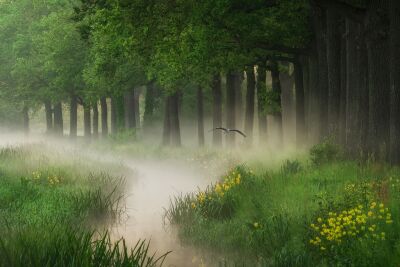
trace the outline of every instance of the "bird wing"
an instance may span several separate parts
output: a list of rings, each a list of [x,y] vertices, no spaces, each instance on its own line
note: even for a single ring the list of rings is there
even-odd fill
[[[230,131],[239,133],[241,135],[244,137],[247,137],[246,134],[245,135],[242,131],[235,129],[231,129]]]
[[[226,133],[230,132],[228,130],[228,129],[222,127],[218,127],[213,129],[210,131],[218,130],[222,130]]]

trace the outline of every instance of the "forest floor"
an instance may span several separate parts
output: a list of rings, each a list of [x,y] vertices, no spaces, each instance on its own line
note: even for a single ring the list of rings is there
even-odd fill
[[[94,143],[84,149],[58,142],[51,145],[44,145],[43,139],[21,144],[17,139],[0,145],[0,227],[3,234],[0,238],[0,266],[52,266],[56,265],[81,266],[151,266],[157,257],[170,251],[163,266],[389,266],[395,266],[400,257],[399,229],[400,209],[400,170],[381,163],[346,161],[338,149],[328,144],[319,145],[307,154],[275,154],[270,151],[218,151],[207,149],[165,149],[146,145],[112,142]],[[133,253],[125,255],[123,251],[133,249]]]

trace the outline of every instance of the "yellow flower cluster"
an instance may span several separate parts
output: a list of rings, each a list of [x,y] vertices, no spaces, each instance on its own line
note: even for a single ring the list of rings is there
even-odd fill
[[[214,190],[217,194],[218,196],[223,197],[225,193],[231,189],[232,188],[240,184],[241,182],[241,174],[234,171],[232,173],[225,177],[224,181],[222,182],[223,183],[219,182],[215,185]]]
[[[37,181],[41,179],[42,177],[42,173],[38,171],[39,172],[33,172],[32,175],[32,179],[33,181]]]
[[[328,218],[317,218],[317,222],[310,225],[315,234],[314,238],[310,239],[310,243],[323,251],[333,245],[337,245],[346,240],[371,236],[375,239],[381,240],[385,240],[385,232],[379,231],[380,225],[393,223],[389,209],[385,207],[383,203],[377,205],[377,202],[372,202],[368,210],[361,205],[349,210],[345,210],[339,213],[331,212],[328,214]]]
[[[48,183],[51,185],[56,185],[60,183],[61,182],[61,178],[55,175],[50,175],[48,178]]]

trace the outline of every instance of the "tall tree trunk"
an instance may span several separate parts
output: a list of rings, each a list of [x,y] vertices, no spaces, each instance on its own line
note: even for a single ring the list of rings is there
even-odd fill
[[[142,89],[140,88],[136,88],[134,92],[134,107],[135,113],[134,111],[135,117],[135,126],[138,128],[140,128],[141,124],[140,109],[140,97]]]
[[[222,96],[221,79],[220,74],[216,74],[213,79],[212,87],[213,101],[213,128],[222,127]],[[213,133],[213,145],[217,147],[223,146],[222,145],[222,132],[218,130],[214,130]]]
[[[358,101],[357,122],[358,120],[357,129],[358,141],[357,148],[358,156],[365,156],[368,151],[367,143],[368,143],[369,116],[369,98],[368,75],[368,56],[366,44],[364,37],[365,30],[363,25],[358,25],[358,33],[357,56],[358,72],[357,76],[358,78],[357,95],[356,100]]]
[[[153,120],[155,105],[155,90],[156,90],[154,82],[150,82],[147,86],[146,90],[145,103],[144,118],[143,118],[145,126],[150,125]]]
[[[357,99],[358,75],[357,71],[358,67],[357,44],[358,26],[356,23],[350,20],[346,20],[347,34],[347,41],[346,45],[347,55],[346,63],[347,61],[346,71],[347,69],[346,86],[346,104],[346,146],[350,153],[354,156],[357,144],[357,138],[358,140],[357,131],[358,133],[357,124],[357,118],[358,106]]]
[[[84,107],[84,137],[89,140],[90,140],[91,136],[91,118],[90,105],[88,104],[84,104],[83,109]]]
[[[49,134],[53,133],[54,126],[53,125],[53,111],[51,101],[47,100],[43,103],[45,104],[46,122],[47,131],[45,131]]]
[[[61,102],[59,102],[54,105],[54,131],[57,135],[62,136],[63,134],[63,121],[62,106]]]
[[[246,141],[248,146],[252,146],[253,140],[254,117],[255,101],[255,96],[256,84],[255,77],[254,66],[249,66],[251,67],[246,68],[247,91],[246,94],[246,105],[245,130],[247,137]]]
[[[175,92],[174,94],[170,96],[170,115],[171,135],[171,145],[175,147],[177,147],[181,146],[180,121],[179,123],[179,92]]]
[[[93,138],[96,139],[98,138],[99,134],[99,113],[97,100],[93,105],[92,107],[93,111],[93,119],[92,124]]]
[[[70,104],[70,137],[71,139],[75,139],[77,136],[77,119],[78,121],[77,114],[77,109],[78,107],[77,98],[75,95],[71,95]]]
[[[226,107],[226,127],[229,129],[234,129],[236,128],[235,111],[235,101],[236,87],[237,73],[230,71],[226,76],[226,100],[227,98]],[[235,145],[235,135],[232,133],[228,133],[226,136],[226,143],[228,147],[234,147]]]
[[[308,144],[308,130],[310,122],[309,119],[310,116],[309,111],[309,104],[310,96],[309,98],[310,90],[309,67],[309,61],[307,57],[302,56],[300,59],[300,63],[302,68],[303,74],[304,104],[304,128],[303,139],[304,145]]]
[[[320,141],[329,134],[328,128],[328,72],[327,51],[326,28],[327,24],[326,15],[326,10],[320,9],[314,7],[314,17],[313,15],[317,50],[318,58],[318,92],[317,96],[319,107],[318,105],[319,113],[318,111],[319,119],[319,130],[320,136],[318,137],[319,141]]]
[[[258,113],[259,135],[259,143],[262,144],[266,144],[267,140],[267,127],[266,104],[266,96],[267,92],[266,83],[266,68],[265,63],[261,63],[258,67],[257,73],[258,75],[256,87],[257,87],[257,95]]]
[[[169,146],[171,143],[171,128],[170,109],[171,103],[170,105],[171,100],[170,96],[167,96],[165,102],[164,122],[163,129],[163,135],[162,144],[165,146]]]
[[[327,9],[327,52],[328,74],[328,87],[329,91],[328,102],[328,120],[329,134],[335,138],[335,141],[338,141],[339,137],[339,117],[340,111],[341,73],[340,69],[341,65],[341,56],[340,58],[341,50],[340,19],[339,13],[332,9]]]
[[[295,82],[295,80],[291,71],[291,64],[288,62],[280,62],[285,67],[285,71],[280,71],[279,76],[281,87],[281,108],[282,120],[283,128],[282,126],[283,139],[287,144],[296,142],[295,129],[294,102],[294,94],[293,90]]]
[[[390,80],[390,100],[391,98],[390,107],[390,147],[391,151],[390,160],[392,164],[400,164],[400,61],[399,63],[400,57],[400,1],[396,0],[390,0],[390,18],[391,22],[390,27],[390,71],[391,75]]]
[[[370,116],[369,145],[372,153],[378,158],[384,160],[387,156],[389,140],[390,93],[390,71],[389,67],[390,59],[388,32],[389,24],[387,20],[388,16],[388,9],[387,4],[388,0],[377,0],[375,1],[370,1],[367,10],[367,16],[366,29],[368,33],[367,39],[368,59],[369,86],[370,94]]]
[[[197,106],[198,128],[198,140],[199,146],[204,146],[205,142],[204,129],[204,120],[203,101],[203,91],[201,87],[199,86],[197,89]]]
[[[100,100],[101,110],[101,117],[102,133],[102,137],[105,138],[108,136],[108,110],[107,101],[106,97],[102,97]]]
[[[308,112],[309,116],[308,135],[308,144],[314,144],[319,142],[321,138],[320,126],[319,113],[320,115],[319,102],[319,92],[318,57],[316,54],[312,54],[309,58],[309,103]]]
[[[340,102],[339,125],[339,143],[344,147],[346,144],[346,113],[347,103],[346,99],[347,93],[347,55],[348,57],[347,50],[347,40],[348,34],[346,24],[346,20],[342,18],[341,23],[341,39],[340,68],[341,81],[340,90]]]
[[[277,147],[278,147],[282,146],[283,140],[282,142],[283,136],[282,114],[282,113],[281,90],[279,67],[277,62],[272,60],[270,63],[271,74],[272,82],[272,90],[276,96],[277,96],[276,101],[277,110],[273,111],[273,117],[276,129],[277,135],[277,144],[276,142]]]
[[[131,129],[136,128],[136,118],[135,111],[136,113],[135,105],[135,101],[134,97],[135,93],[135,89],[133,89],[130,91],[125,93],[124,98],[124,108],[125,124],[125,128],[127,129]]]
[[[235,125],[237,125],[236,127],[240,128],[244,126],[243,121],[243,99],[242,90],[241,86],[243,81],[243,73],[241,72],[236,73],[237,77],[235,79],[235,121],[236,119]]]
[[[297,59],[294,65],[295,78],[296,106],[296,144],[298,149],[304,148],[305,144],[305,108],[304,83],[303,68],[301,63],[299,59]]]
[[[22,112],[23,118],[23,130],[26,135],[30,134],[29,133],[29,129],[30,131],[29,126],[30,123],[29,118],[29,108],[25,105],[23,108]]]
[[[111,134],[116,135],[118,131],[117,116],[117,101],[116,97],[112,97],[111,100]]]

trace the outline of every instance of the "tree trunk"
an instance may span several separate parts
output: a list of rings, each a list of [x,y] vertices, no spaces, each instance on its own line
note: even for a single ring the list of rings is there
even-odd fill
[[[357,41],[356,37],[358,34],[358,28],[357,23],[350,20],[346,20],[347,34],[347,42],[346,44],[347,56],[346,60],[347,64],[346,68],[347,72],[346,82],[346,104],[346,147],[350,153],[354,156],[356,148],[358,142],[357,129],[357,115],[358,110],[357,95],[358,80],[357,73],[358,66],[357,59],[358,61],[357,50]]]
[[[227,100],[226,105],[226,128],[231,129],[236,129],[235,110],[236,81],[238,78],[236,73],[232,71],[230,71],[226,76],[226,96]],[[232,133],[228,133],[226,136],[226,143],[228,147],[234,147],[235,145],[235,135]]]
[[[279,76],[281,87],[281,109],[282,119],[283,129],[282,127],[283,139],[287,144],[296,142],[295,129],[296,128],[295,124],[294,105],[294,94],[293,90],[294,88],[295,80],[291,71],[291,64],[288,62],[281,62],[281,65],[285,67],[285,71],[280,71]]]
[[[45,107],[46,119],[46,123],[47,131],[45,131],[49,134],[53,133],[54,126],[53,125],[53,114],[52,105],[50,101],[45,101]]]
[[[124,110],[125,124],[125,128],[128,129],[132,129],[136,128],[136,118],[135,111],[136,113],[135,105],[135,101],[134,97],[135,93],[135,89],[133,89],[130,91],[125,93],[124,98]]]
[[[75,139],[77,136],[77,119],[78,121],[77,114],[77,107],[78,109],[77,97],[74,95],[72,95],[70,101],[70,137],[71,139]]]
[[[198,140],[199,146],[204,146],[205,142],[204,129],[204,120],[203,101],[203,91],[201,87],[199,86],[197,89],[197,106],[198,126]]]
[[[319,121],[319,130],[320,136],[317,137],[319,142],[320,141],[329,134],[328,125],[328,84],[328,72],[327,51],[326,28],[327,24],[326,15],[326,11],[323,9],[314,8],[314,17],[313,15],[315,33],[317,50],[318,60],[318,91],[317,98]]]
[[[301,149],[305,147],[305,105],[304,100],[305,98],[304,93],[304,89],[303,70],[301,62],[297,59],[294,65],[295,78],[296,106],[296,142],[297,148]]]
[[[319,91],[318,59],[318,55],[312,54],[309,58],[309,106],[308,115],[309,113],[308,137],[308,144],[314,144],[319,142],[321,138],[320,126],[319,113],[320,115],[319,102],[319,94],[318,89]]]
[[[276,142],[277,147],[281,147],[283,143],[283,138],[282,117],[282,109],[281,94],[282,90],[281,89],[280,76],[278,63],[275,61],[270,61],[271,74],[272,82],[272,90],[277,97],[275,100],[276,100],[277,110],[273,111],[273,117],[276,129],[277,137],[277,144]]]
[[[96,139],[98,138],[99,134],[99,116],[98,105],[97,100],[93,105],[92,110],[93,108],[93,119],[92,124],[93,138]]]
[[[400,61],[399,63],[400,57],[400,1],[396,0],[390,0],[390,18],[391,22],[390,27],[390,71],[391,75],[390,80],[390,100],[391,98],[390,105],[391,109],[390,110],[390,147],[391,151],[390,156],[390,160],[392,164],[400,164]]]
[[[117,116],[117,101],[116,97],[112,97],[111,100],[111,134],[116,135],[118,131]]]
[[[171,128],[171,145],[175,147],[177,147],[181,146],[180,121],[179,123],[179,92],[175,92],[174,94],[170,96],[170,122]]]
[[[91,118],[90,105],[88,104],[84,104],[83,109],[84,107],[84,136],[86,139],[90,139],[91,137]]]
[[[105,138],[108,136],[108,112],[107,101],[106,97],[102,97],[100,100],[101,110],[101,117],[102,133],[102,137]]]
[[[162,144],[165,146],[169,146],[171,143],[171,127],[170,112],[170,108],[171,104],[170,103],[171,101],[170,96],[167,96],[166,98],[165,105],[164,120],[163,131],[163,135]]]
[[[213,128],[222,127],[222,96],[221,79],[220,74],[216,74],[213,79],[212,87],[213,99]],[[222,132],[218,130],[214,130],[213,133],[213,145],[216,147],[221,147],[222,145]]]
[[[358,101],[357,120],[357,133],[358,139],[357,148],[358,156],[365,156],[368,149],[367,145],[368,141],[369,115],[369,99],[368,76],[368,56],[366,44],[364,37],[365,30],[363,25],[358,25],[358,36],[357,53],[358,75],[357,73],[358,80],[357,93],[356,100]]]
[[[262,144],[266,144],[267,140],[267,127],[266,104],[266,96],[267,92],[266,83],[266,68],[265,63],[258,65],[258,69],[257,71],[258,75],[257,82],[257,95],[258,113],[259,135],[259,143]]]
[[[336,142],[339,138],[339,117],[340,111],[341,73],[340,69],[341,65],[341,56],[340,58],[341,51],[340,20],[340,16],[336,11],[332,9],[328,9],[327,14],[327,52],[328,74],[328,95],[328,126],[329,134],[333,136]]]
[[[243,81],[243,73],[241,72],[236,73],[236,74],[234,86],[235,86],[235,121],[236,119],[235,125],[240,128],[244,126],[243,119],[243,99],[242,90],[241,86]]]
[[[140,100],[141,88],[136,88],[134,92],[134,107],[135,113],[134,111],[135,117],[135,126],[138,128],[140,128],[141,124],[140,111]]]
[[[369,86],[370,96],[370,105],[369,144],[371,152],[378,158],[384,160],[387,156],[389,141],[389,131],[390,127],[389,123],[390,109],[390,71],[389,67],[390,61],[389,42],[388,37],[388,10],[386,5],[388,0],[377,0],[375,1],[370,1],[367,10],[367,16],[366,29],[368,33],[367,39],[368,59]]]
[[[310,90],[309,67],[309,61],[307,57],[301,57],[300,63],[302,68],[303,74],[303,81],[304,101],[304,126],[303,141],[305,146],[308,142],[308,130],[310,122],[309,119],[310,116],[309,111],[309,104],[310,96],[309,98]]]
[[[254,117],[255,96],[256,84],[255,77],[254,66],[251,66],[246,69],[247,88],[246,97],[246,105],[245,130],[247,137],[246,141],[248,146],[252,146],[253,140]]]
[[[147,86],[146,91],[145,102],[144,119],[143,117],[144,123],[145,127],[146,126],[150,125],[153,120],[155,105],[155,90],[156,90],[154,82],[150,82]]]
[[[22,111],[23,119],[23,130],[26,135],[30,134],[29,133],[29,129],[30,131],[29,126],[30,123],[29,118],[29,108],[26,106],[24,106]]]
[[[347,38],[348,34],[346,24],[346,20],[342,18],[341,23],[341,39],[340,68],[341,81],[340,90],[340,102],[339,125],[339,142],[344,148],[346,144],[346,113],[347,103],[346,99],[347,93],[347,55],[348,57],[347,50]]]
[[[54,105],[54,131],[56,135],[61,136],[63,135],[63,121],[62,106],[61,102],[59,102]]]

